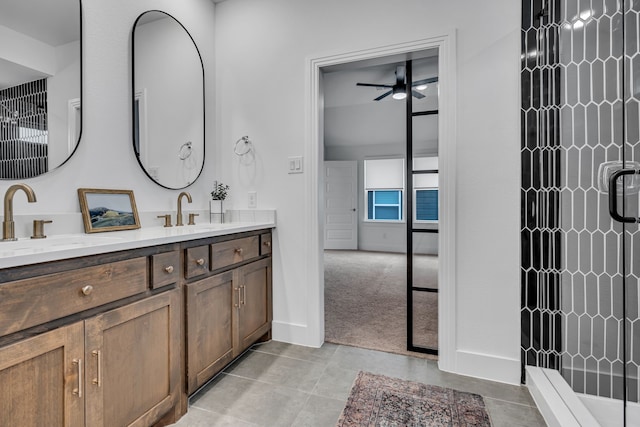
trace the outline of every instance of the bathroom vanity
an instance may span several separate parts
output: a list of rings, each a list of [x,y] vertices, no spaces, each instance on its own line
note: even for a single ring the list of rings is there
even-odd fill
[[[149,426],[170,424],[186,412],[188,397],[253,343],[270,338],[272,314],[271,233],[274,223],[226,224],[166,229],[159,227],[113,233],[104,237],[77,235],[74,243],[63,239],[40,244],[49,246],[48,250],[39,252],[35,242],[0,242],[0,258],[0,414],[0,426],[33,425],[60,426]]]

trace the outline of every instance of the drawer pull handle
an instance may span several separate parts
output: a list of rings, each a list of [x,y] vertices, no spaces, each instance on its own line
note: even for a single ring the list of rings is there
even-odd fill
[[[174,269],[175,268],[171,265],[169,266],[168,266],[164,269],[167,274],[169,274],[173,273]]]
[[[264,241],[264,245],[267,247],[271,247],[271,243],[270,241],[266,241],[265,243]]]
[[[73,389],[73,394],[79,396],[77,397],[82,398],[82,385],[83,381],[82,366],[82,359],[73,359],[72,363],[77,366],[78,381],[77,384],[78,384],[77,388]]]
[[[101,351],[99,350],[92,350],[92,355],[97,358],[97,378],[93,379],[92,382],[94,384],[98,387],[102,386],[101,385],[102,370],[101,365]]]
[[[93,286],[89,285],[85,285],[87,286],[82,287],[81,291],[83,295],[88,296],[93,292]]]
[[[204,265],[205,262],[203,258],[200,258],[195,261],[197,265],[201,266]]]
[[[243,248],[237,248],[233,251],[237,254],[240,255],[242,255],[243,252]]]

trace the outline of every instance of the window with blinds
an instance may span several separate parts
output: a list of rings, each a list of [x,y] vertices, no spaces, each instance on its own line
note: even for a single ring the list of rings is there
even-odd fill
[[[433,157],[418,157],[414,158],[414,170],[418,170],[422,172],[414,175],[414,220],[417,222],[438,222],[439,197],[438,157]]]
[[[415,204],[416,206],[416,221],[438,221],[438,189],[428,189],[426,190],[416,190]]]
[[[398,190],[367,190],[367,220],[402,220],[402,191]]]
[[[403,221],[403,215],[404,169],[404,159],[385,159],[365,160],[364,162],[366,219],[373,221]]]

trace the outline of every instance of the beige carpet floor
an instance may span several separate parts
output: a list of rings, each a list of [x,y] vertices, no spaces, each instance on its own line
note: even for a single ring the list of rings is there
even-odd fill
[[[421,357],[434,358],[434,356],[406,351],[406,256],[402,254],[378,252],[326,250],[324,255],[325,267],[325,340],[329,342],[401,354],[409,354]],[[425,292],[414,292],[414,345],[437,349],[437,293]],[[414,255],[414,286],[437,288],[438,256]]]

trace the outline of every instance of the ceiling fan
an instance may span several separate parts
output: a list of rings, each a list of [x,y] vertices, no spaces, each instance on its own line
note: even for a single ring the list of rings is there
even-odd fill
[[[362,86],[375,87],[379,89],[384,88],[391,89],[374,99],[374,101],[379,101],[390,95],[395,99],[399,100],[406,98],[405,87],[405,65],[398,65],[395,72],[396,78],[396,83],[392,85],[388,84],[357,83],[357,86]],[[412,82],[412,88],[415,87],[419,90],[424,90],[427,84],[437,82],[439,77],[433,77]],[[421,99],[426,96],[417,91],[412,89],[412,95],[416,98]]]

